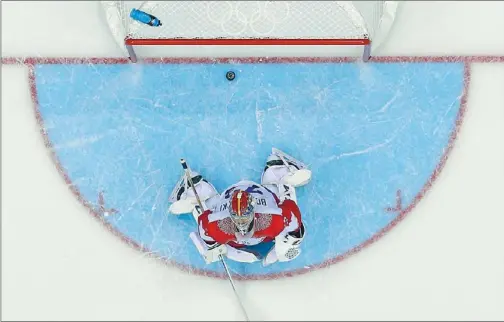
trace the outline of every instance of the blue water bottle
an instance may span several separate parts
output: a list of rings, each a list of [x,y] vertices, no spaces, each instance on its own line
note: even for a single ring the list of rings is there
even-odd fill
[[[130,13],[130,17],[135,20],[148,25],[152,26],[157,27],[162,25],[160,20],[154,16],[152,15],[137,9],[133,9]]]

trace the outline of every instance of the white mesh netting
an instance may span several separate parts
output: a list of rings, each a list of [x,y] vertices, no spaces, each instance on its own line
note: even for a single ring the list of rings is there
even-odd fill
[[[144,3],[140,9],[150,13],[159,18],[164,25],[159,28],[153,28],[137,22],[130,19],[128,15],[134,4],[130,2],[123,2],[123,9],[125,13],[127,33],[130,38],[260,38],[264,37],[271,38],[368,38],[368,29],[362,16],[351,3],[328,1],[301,2],[285,1],[278,2],[266,1],[177,1],[171,2],[153,1]],[[373,3],[372,7],[380,8],[379,3]]]
[[[170,39],[223,38],[242,39],[246,38],[305,39],[365,39],[372,38],[380,28],[384,16],[395,14],[395,1],[102,1],[112,31],[126,37],[136,39]],[[138,22],[130,18],[129,13],[134,8],[139,9],[155,16],[162,21],[162,27],[152,27]]]

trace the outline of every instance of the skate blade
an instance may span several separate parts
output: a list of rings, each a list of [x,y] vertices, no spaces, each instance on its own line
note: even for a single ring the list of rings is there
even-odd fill
[[[276,148],[272,148],[272,154],[276,155],[285,159],[285,161],[295,164],[299,169],[306,169],[307,167],[307,165],[302,162],[301,161],[282,151]]]

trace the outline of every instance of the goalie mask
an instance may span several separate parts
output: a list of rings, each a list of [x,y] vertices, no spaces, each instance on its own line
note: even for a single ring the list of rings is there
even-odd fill
[[[252,195],[245,191],[239,190],[234,191],[231,199],[229,208],[230,214],[231,219],[241,234],[244,235],[251,231],[253,226],[253,222],[255,217],[254,206],[254,199]]]

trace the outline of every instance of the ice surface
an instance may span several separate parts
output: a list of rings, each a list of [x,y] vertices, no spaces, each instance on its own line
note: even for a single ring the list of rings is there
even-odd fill
[[[191,216],[169,216],[167,197],[180,176],[179,158],[184,158],[220,191],[242,179],[259,181],[266,158],[273,147],[277,147],[305,161],[312,170],[314,178],[309,186],[298,190],[298,199],[310,237],[305,240],[302,255],[294,261],[263,268],[260,263],[249,265],[229,263],[230,268],[240,276],[262,276],[297,271],[307,266],[323,266],[366,242],[403,213],[403,209],[386,211],[390,204],[395,204],[396,192],[400,189],[404,210],[424,194],[423,188],[429,184],[456,129],[464,86],[464,64],[458,63],[368,64],[364,76],[360,66],[352,64],[315,63],[277,64],[170,64],[126,65],[36,65],[35,72],[40,113],[49,139],[58,159],[74,187],[88,204],[105,203],[118,213],[106,220],[117,230],[153,254],[185,266],[190,270],[221,272],[220,262],[208,266],[188,241],[189,232],[197,230]],[[228,70],[236,70],[237,78],[231,83],[224,76]]]
[[[472,78],[466,119],[448,163],[429,195],[415,210],[415,214],[369,250],[327,270],[277,281],[237,284],[253,319],[488,319],[503,320],[504,282],[503,233],[503,212],[501,200],[504,179],[502,137],[504,71],[501,64],[472,64]],[[44,148],[33,118],[25,67],[2,66],[2,196],[2,303],[3,319],[109,319],[113,320],[222,319],[242,319],[228,283],[186,274],[144,257],[126,247],[88,217],[63,184]],[[502,2],[408,2],[403,8],[392,36],[380,54],[426,55],[435,54],[499,54],[504,54]],[[7,56],[117,56],[121,55],[97,14],[99,3],[11,2],[2,4],[2,55]],[[223,55],[267,53],[261,48],[189,51],[176,47],[171,53],[191,56],[205,54]],[[345,162],[367,155],[368,147],[331,154],[334,161]],[[404,96],[387,96],[378,110],[388,114]],[[251,121],[262,120],[260,140],[265,140],[268,128],[261,112],[251,115]],[[101,138],[91,136],[88,141],[69,141],[65,150],[80,144],[93,146]],[[433,136],[442,137],[447,124],[441,123],[429,128]],[[384,206],[396,208],[396,191],[392,192]],[[107,190],[103,194],[106,209],[115,208]],[[445,104],[443,112],[450,116],[454,111]],[[362,82],[370,79],[368,74],[362,73]],[[92,196],[99,206],[99,194]],[[216,309],[215,299],[224,310]],[[295,306],[298,310],[279,309]],[[297,54],[281,52],[289,57]]]

